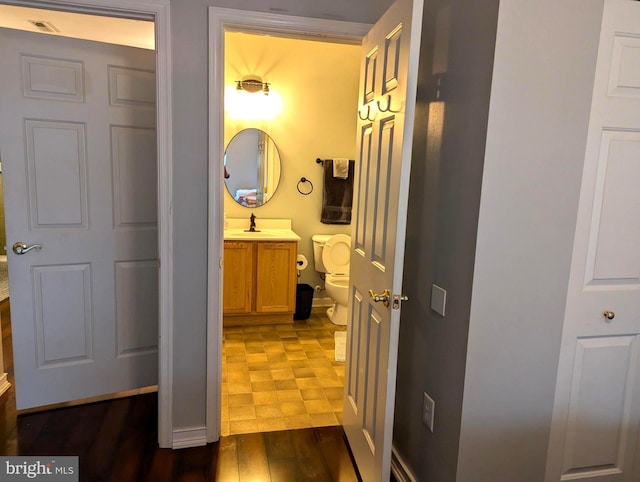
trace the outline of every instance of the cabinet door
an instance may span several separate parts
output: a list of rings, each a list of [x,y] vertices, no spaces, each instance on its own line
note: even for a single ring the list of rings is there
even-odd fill
[[[265,242],[257,244],[257,279],[256,302],[256,312],[263,313],[291,312],[295,311],[296,260],[297,252],[297,242]]]
[[[246,242],[224,241],[224,247],[223,297],[223,310],[224,314],[231,314],[250,313],[252,309],[254,278],[253,273],[253,242]]]

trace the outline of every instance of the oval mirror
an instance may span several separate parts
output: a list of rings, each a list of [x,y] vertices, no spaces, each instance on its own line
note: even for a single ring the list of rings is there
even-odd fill
[[[280,179],[281,166],[280,157],[276,146],[272,139],[262,130],[252,128],[239,131],[231,140],[227,146],[224,156],[224,174],[226,188],[233,199],[242,206],[249,207],[258,207],[269,201],[276,192]]]

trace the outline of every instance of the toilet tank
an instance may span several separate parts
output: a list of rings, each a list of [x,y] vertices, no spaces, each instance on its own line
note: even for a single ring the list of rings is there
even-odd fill
[[[315,271],[322,273],[326,273],[327,271],[322,260],[322,252],[324,245],[333,235],[317,234],[312,236],[313,245],[314,261]]]

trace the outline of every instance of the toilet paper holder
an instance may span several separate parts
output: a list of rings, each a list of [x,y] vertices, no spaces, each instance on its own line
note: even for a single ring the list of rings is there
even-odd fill
[[[300,271],[306,269],[308,265],[308,261],[306,257],[302,254],[298,254],[297,256],[296,263],[296,267],[298,271]]]

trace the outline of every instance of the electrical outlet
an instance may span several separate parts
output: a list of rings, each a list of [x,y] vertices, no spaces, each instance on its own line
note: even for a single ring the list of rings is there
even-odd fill
[[[434,417],[435,403],[433,399],[425,392],[423,394],[423,405],[422,420],[423,422],[432,433],[433,431]]]

